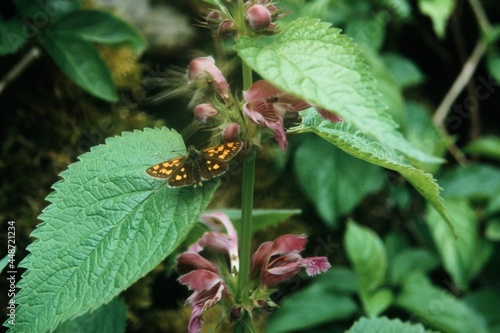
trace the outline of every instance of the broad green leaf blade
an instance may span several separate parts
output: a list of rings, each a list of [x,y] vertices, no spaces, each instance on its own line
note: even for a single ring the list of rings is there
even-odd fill
[[[445,35],[447,22],[453,11],[456,2],[453,0],[418,0],[418,5],[421,12],[429,17],[432,21],[434,30],[436,34],[439,38],[443,38]]]
[[[366,161],[400,173],[406,180],[412,184],[415,188],[443,217],[448,225],[452,228],[445,211],[442,199],[439,192],[440,189],[436,182],[431,175],[410,165],[398,152],[389,149],[383,146],[378,142],[367,137],[348,124],[344,123],[332,123],[323,119],[317,115],[317,112],[308,110],[301,113],[303,120],[303,127],[296,132],[311,132],[316,134],[351,155],[358,158]]]
[[[60,175],[64,178],[53,186],[54,190],[46,199],[51,203],[39,217],[43,222],[31,235],[39,239],[27,248],[32,253],[19,264],[27,270],[18,284],[20,290],[17,296],[18,306],[15,326],[10,331],[15,332],[42,332],[55,329],[59,323],[97,308],[111,299],[151,270],[176,248],[184,239],[210,200],[219,181],[205,182],[203,187],[168,188],[165,181],[151,178],[144,173],[148,167],[179,155],[184,148],[181,136],[175,132],[164,128],[122,133],[120,137],[109,138],[104,145],[96,146]]]
[[[282,305],[271,318],[266,328],[266,332],[275,333],[303,331],[304,333],[308,329],[321,324],[332,321],[346,319],[355,314],[357,310],[357,306],[354,300],[349,297],[329,292],[317,284],[313,285],[303,290],[293,293],[290,297],[286,299]]]
[[[315,278],[314,283],[322,286],[326,289],[337,293],[346,294],[351,294],[356,293],[359,289],[359,284],[358,275],[350,269],[346,267],[336,266],[334,268],[330,269],[326,272],[319,275]]]
[[[324,221],[331,227],[337,227],[338,217],[352,210],[366,195],[378,191],[384,184],[384,175],[381,168],[353,157],[349,155],[317,136],[308,135],[296,150],[294,157],[294,171],[302,188]]]
[[[355,270],[359,277],[359,286],[361,291],[371,292],[383,284],[387,271],[387,261],[385,249],[382,241],[374,231],[350,221],[347,226],[344,243],[347,255]]]
[[[51,30],[56,34],[77,36],[86,41],[114,45],[125,44],[138,54],[140,54],[146,49],[146,43],[142,35],[133,27],[124,21],[109,13],[97,10],[78,10],[67,14],[61,17],[51,26]]]
[[[67,321],[61,324],[54,332],[57,333],[65,333],[69,332],[76,333],[107,333],[111,332],[116,333],[125,332],[125,327],[127,316],[127,309],[125,304],[121,299],[115,298],[113,301],[100,307],[96,310],[85,314],[72,320]]]
[[[244,36],[239,39],[235,47],[243,61],[267,81],[280,88],[313,104],[337,114],[345,121],[354,125],[362,132],[397,150],[413,159],[433,163],[442,161],[427,155],[410,145],[397,130],[397,125],[388,114],[385,106],[381,103],[379,94],[373,90],[374,81],[368,74],[367,67],[360,50],[347,36],[341,34],[339,29],[331,28],[329,23],[321,23],[318,19],[303,19],[292,22],[270,45],[267,39],[260,41]]]
[[[499,218],[495,218],[491,220],[490,220],[486,226],[485,231],[485,237],[487,240],[494,241],[500,241],[500,220]]]
[[[38,37],[44,48],[61,70],[74,82],[93,95],[107,101],[113,102],[118,100],[111,74],[106,64],[97,51],[90,43],[77,36],[65,36],[57,35],[49,30],[40,30]]]
[[[397,305],[405,310],[414,317],[427,323],[433,328],[449,333],[487,333],[485,320],[463,302],[457,299],[452,295],[443,290],[432,285],[426,276],[419,272],[413,274],[406,279],[401,293],[396,301]]]
[[[375,317],[383,312],[392,304],[394,299],[394,295],[392,291],[388,288],[383,288],[370,293],[363,293],[361,296],[363,304],[366,314],[370,317]]]
[[[446,270],[452,277],[458,288],[462,289],[466,289],[470,281],[477,275],[492,253],[492,245],[481,238],[479,233],[477,220],[474,212],[465,199],[450,199],[445,202],[446,209],[456,232],[456,236],[446,227],[442,218],[435,210],[429,207],[426,217],[426,222],[431,232],[436,247]]]
[[[435,331],[426,330],[423,326],[419,324],[415,324],[408,322],[403,322],[398,319],[389,319],[386,317],[380,317],[376,318],[362,318],[353,325],[346,333],[402,333],[400,332],[409,333],[435,333]]]

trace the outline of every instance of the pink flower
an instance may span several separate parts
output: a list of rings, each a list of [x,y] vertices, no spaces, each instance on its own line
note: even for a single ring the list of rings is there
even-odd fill
[[[299,254],[304,248],[307,242],[306,236],[286,235],[278,237],[274,242],[266,242],[261,245],[252,257],[251,266],[251,272],[254,277],[259,276],[263,284],[270,287],[289,279],[298,273],[302,268],[306,268],[306,273],[311,276],[324,272],[331,267],[326,257],[316,257],[304,258]]]
[[[243,107],[244,114],[255,124],[270,128],[274,133],[279,146],[285,152],[287,145],[287,140],[283,123],[283,119],[287,113],[295,113],[314,106],[309,103],[302,100],[273,86],[265,80],[259,80],[252,85],[249,90],[244,92],[243,96],[246,102]],[[326,110],[322,109],[316,108],[319,114],[324,118],[333,122],[343,121],[334,114]]]
[[[226,101],[229,99],[229,87],[227,82],[225,78],[219,68],[215,66],[215,61],[213,57],[210,56],[206,57],[200,57],[192,60],[188,67],[188,79],[190,83],[197,79],[204,79],[207,83],[211,84],[215,91]]]
[[[189,333],[200,333],[203,322],[202,316],[205,311],[215,305],[221,303],[235,321],[246,313],[250,315],[253,309],[263,308],[268,309],[274,305],[270,295],[274,290],[268,288],[273,286],[292,277],[305,267],[307,274],[311,276],[325,271],[331,267],[326,257],[318,257],[304,258],[299,254],[305,247],[307,240],[306,236],[284,235],[279,237],[274,241],[264,242],[254,254],[251,259],[251,282],[247,288],[252,305],[243,306],[234,302],[236,292],[235,288],[239,269],[238,240],[235,228],[227,215],[217,212],[202,214],[201,220],[211,231],[205,232],[199,240],[189,247],[187,252],[183,253],[177,257],[177,270],[181,275],[178,281],[194,292],[187,298],[186,303],[192,305],[192,310],[188,326]],[[200,253],[206,249],[210,249],[228,255],[230,259],[230,266],[228,271],[226,260],[216,259],[212,262],[205,258]]]

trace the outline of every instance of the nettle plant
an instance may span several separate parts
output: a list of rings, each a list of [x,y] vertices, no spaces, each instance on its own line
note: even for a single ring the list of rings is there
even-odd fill
[[[195,107],[194,118],[210,130],[212,139],[205,149],[186,148],[178,132],[166,128],[127,132],[93,148],[61,174],[62,180],[56,183],[47,199],[50,203],[39,218],[44,222],[31,234],[38,239],[29,246],[30,255],[19,265],[27,270],[18,285],[16,320],[10,332],[66,331],[77,326],[81,329],[123,331],[126,309],[118,295],[179,248],[199,220],[209,229],[176,258],[179,281],[193,291],[187,302],[193,307],[188,330],[195,333],[201,331],[204,311],[221,305],[224,319],[232,324],[235,331],[256,331],[254,320],[259,313],[268,313],[277,306],[270,296],[281,284],[303,270],[310,276],[327,271],[331,264],[325,256],[301,257],[307,241],[307,236],[286,234],[262,244],[252,253],[251,245],[254,216],[286,216],[288,212],[253,210],[253,200],[256,153],[275,138],[281,150],[286,151],[289,136],[304,137],[304,133],[313,133],[326,142],[361,160],[398,172],[422,195],[441,217],[440,222],[451,231],[437,184],[431,175],[415,167],[411,163],[441,163],[440,159],[428,155],[410,145],[389,115],[377,91],[359,48],[337,29],[316,19],[300,18],[283,27],[278,23],[288,13],[271,0],[233,1],[207,0],[206,24],[219,44],[232,52],[224,56],[241,58],[242,84],[227,81],[218,62],[210,56],[193,59],[188,68],[188,83],[206,91],[208,98]],[[232,163],[242,164],[241,211],[205,211],[221,181],[221,174],[231,181],[229,170]],[[390,303],[387,290],[377,290],[381,280],[368,272],[357,286],[367,313],[376,314]],[[373,235],[351,223],[347,232],[349,238],[368,239]],[[372,266],[361,259],[354,263],[366,271]],[[357,250],[348,246],[347,250],[353,253]]]

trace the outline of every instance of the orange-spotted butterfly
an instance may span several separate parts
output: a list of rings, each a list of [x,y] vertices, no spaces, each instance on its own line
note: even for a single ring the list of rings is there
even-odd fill
[[[203,185],[202,181],[206,181],[224,174],[229,168],[229,161],[237,155],[242,148],[243,141],[225,143],[218,146],[211,147],[198,151],[193,146],[189,147],[186,155],[174,158],[155,165],[147,169],[146,172],[149,176],[168,180],[167,185],[170,187],[180,187],[194,185],[194,187]]]

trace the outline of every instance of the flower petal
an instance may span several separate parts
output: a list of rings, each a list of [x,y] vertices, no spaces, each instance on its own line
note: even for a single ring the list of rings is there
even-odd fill
[[[203,269],[198,269],[183,275],[179,278],[179,282],[185,285],[187,285],[190,290],[201,291],[210,289],[219,282],[223,279],[216,273]]]
[[[313,276],[320,273],[327,271],[331,266],[326,257],[310,257],[302,260],[302,267],[306,267],[306,272],[309,276]]]
[[[181,274],[185,274],[194,270],[201,269],[207,270],[216,273],[218,272],[217,267],[213,263],[201,256],[197,253],[193,252],[185,252],[178,256],[176,260],[176,268],[177,272]]]
[[[294,251],[298,251],[299,252],[303,250],[307,242],[307,235],[295,235],[287,234],[279,237],[273,242],[273,245],[270,251],[270,256],[278,254],[283,254]]]

